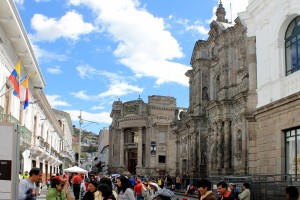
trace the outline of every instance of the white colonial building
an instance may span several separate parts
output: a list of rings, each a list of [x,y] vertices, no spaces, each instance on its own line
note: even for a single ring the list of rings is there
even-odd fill
[[[100,130],[98,141],[98,161],[102,163],[98,163],[101,164],[102,173],[106,173],[108,172],[109,158],[109,129],[107,128],[103,128],[105,129]]]
[[[66,131],[62,128],[64,124],[59,122],[48,101],[43,91],[45,86],[45,82],[31,45],[24,27],[13,0],[0,0],[0,83],[1,87],[0,100],[0,122],[9,123],[15,123],[20,125],[20,170],[24,171],[28,171],[33,167],[40,167],[43,171],[43,181],[53,173],[60,173],[64,147],[64,138],[70,143],[70,136],[65,135]],[[19,60],[22,60],[20,77],[27,75],[32,74],[29,80],[29,106],[24,110],[19,98],[13,95],[12,85],[8,79],[11,73],[14,69]],[[70,121],[67,120],[64,126],[72,126]],[[73,162],[72,154],[69,159]]]
[[[239,14],[242,21],[246,24],[248,37],[256,37],[257,67],[257,106],[255,115],[256,125],[255,140],[251,141],[249,145],[249,170],[250,174],[260,174],[264,173],[271,174],[282,174],[286,173],[296,175],[300,173],[300,155],[299,151],[300,123],[300,41],[300,0],[263,0],[250,0],[245,12]]]

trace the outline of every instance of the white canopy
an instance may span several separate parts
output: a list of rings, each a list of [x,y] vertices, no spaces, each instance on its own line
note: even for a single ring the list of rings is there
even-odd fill
[[[73,167],[62,170],[65,172],[78,173],[86,174],[84,175],[88,176],[88,171],[85,170],[79,167],[75,166]]]

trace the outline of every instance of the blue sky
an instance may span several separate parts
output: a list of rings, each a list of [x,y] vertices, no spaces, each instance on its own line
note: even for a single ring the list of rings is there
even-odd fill
[[[200,39],[207,39],[210,23],[215,17],[215,11],[218,4],[217,0],[83,0],[15,0],[18,9],[24,25],[31,42],[46,82],[45,92],[52,107],[69,112],[75,126],[79,127],[78,122],[79,110],[82,110],[82,116],[85,120],[97,122],[99,124],[91,124],[87,121],[83,125],[84,129],[97,133],[104,127],[108,127],[111,122],[110,114],[112,102],[120,98],[123,102],[137,99],[139,95],[146,103],[150,95],[164,95],[176,97],[178,107],[188,107],[189,99],[188,79],[184,74],[190,67],[190,60],[195,42]],[[232,19],[237,18],[237,13],[245,10],[248,0],[223,0],[222,2],[227,12],[227,19],[231,22],[230,5],[231,1]]]

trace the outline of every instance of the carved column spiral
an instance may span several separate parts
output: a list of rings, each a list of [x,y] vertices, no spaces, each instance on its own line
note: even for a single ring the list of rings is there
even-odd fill
[[[231,169],[231,147],[232,149],[231,142],[231,138],[230,125],[230,121],[227,119],[224,124],[224,136],[225,134],[224,143],[224,166],[225,170],[227,170]]]
[[[217,165],[217,169],[221,169],[222,168],[223,154],[223,140],[222,127],[222,123],[221,121],[217,123],[217,156],[218,160]]]

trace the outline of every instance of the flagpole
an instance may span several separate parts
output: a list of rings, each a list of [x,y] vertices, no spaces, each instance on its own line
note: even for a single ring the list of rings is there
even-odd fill
[[[3,85],[0,91],[0,93],[1,93],[7,83],[7,80]]]
[[[0,95],[0,98],[4,95],[9,92],[13,89],[15,88],[12,87],[10,88],[4,93]]]

